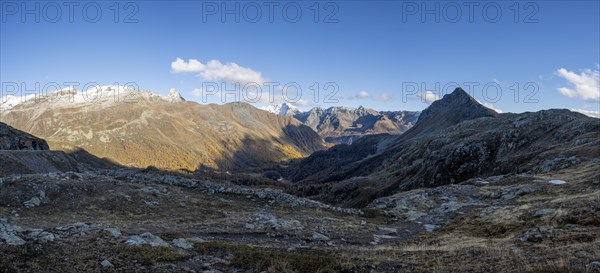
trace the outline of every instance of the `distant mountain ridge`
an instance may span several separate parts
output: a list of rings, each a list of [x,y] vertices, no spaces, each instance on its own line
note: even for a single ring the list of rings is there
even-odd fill
[[[264,112],[246,103],[231,103],[223,105],[206,105],[185,101],[178,92],[173,90],[166,96],[147,91],[138,91],[119,86],[104,86],[88,94],[73,89],[63,90],[45,97],[40,97],[14,103],[0,113],[0,120],[16,128],[46,139],[51,149],[69,151],[81,148],[98,157],[110,159],[119,164],[134,167],[153,166],[166,169],[184,168],[192,170],[202,167],[217,169],[240,168],[306,156],[325,147],[323,140],[311,129],[291,117],[284,117]]]
[[[261,108],[270,112],[286,116],[292,116],[313,129],[327,142],[335,144],[351,144],[359,138],[366,135],[381,134],[400,134],[411,128],[416,122],[419,115],[419,111],[390,111],[380,112],[361,106],[357,108],[351,108],[340,106],[325,108],[316,107],[304,112],[299,111],[298,109],[288,104],[284,104],[265,107]]]

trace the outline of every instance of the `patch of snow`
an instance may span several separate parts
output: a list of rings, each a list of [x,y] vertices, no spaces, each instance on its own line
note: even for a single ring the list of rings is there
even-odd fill
[[[111,106],[115,103],[128,103],[137,102],[141,100],[152,101],[167,101],[171,102],[180,101],[185,101],[181,94],[174,89],[170,90],[167,96],[161,95],[150,91],[138,89],[134,86],[106,85],[108,86],[91,86],[82,91],[80,91],[73,87],[69,87],[59,90],[51,92],[36,94],[30,94],[23,96],[11,95],[7,95],[0,97],[0,110],[9,110],[18,105],[25,104],[34,107],[43,102],[45,107],[58,108],[66,108],[86,106],[103,107]]]
[[[176,89],[172,88],[171,88],[167,96],[171,101],[172,102],[179,102],[186,101],[183,97]]]
[[[547,182],[554,185],[559,185],[566,184],[566,181],[562,180],[551,180]]]
[[[276,105],[271,105],[262,107],[259,109],[282,116],[293,115],[297,114],[301,112],[298,108],[291,104],[287,103],[282,103],[284,104]]]
[[[8,110],[22,103],[36,98],[36,94],[30,94],[25,96],[21,96],[7,95],[0,97],[0,110]]]

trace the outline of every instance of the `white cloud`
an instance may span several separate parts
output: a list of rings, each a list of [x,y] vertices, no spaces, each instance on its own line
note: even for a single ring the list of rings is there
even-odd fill
[[[433,91],[424,91],[426,92],[421,92],[407,97],[408,99],[415,100],[419,100],[424,103],[429,104],[433,103],[435,101],[440,99],[440,97]]]
[[[171,64],[171,69],[172,73],[199,73],[205,70],[206,66],[197,60],[195,59],[191,59],[186,63],[183,59],[179,58],[178,58],[173,62]]]
[[[312,104],[308,101],[301,99],[297,101],[292,103],[295,106],[305,107],[310,105]]]
[[[379,100],[385,102],[386,102],[390,100],[391,100],[391,98],[389,94],[385,92],[384,92],[379,95]]]
[[[504,112],[500,109],[495,107],[495,105],[491,103],[487,102],[484,103],[477,99],[475,99],[478,103],[486,107],[487,108],[491,109],[498,113],[502,113]]]
[[[487,102],[482,105],[488,108],[493,110],[498,113],[502,113],[504,112],[500,109],[496,107],[495,106],[495,105]]]
[[[440,98],[435,92],[431,91],[425,91],[420,94],[421,101],[425,103],[430,104],[437,100],[441,99]]]
[[[588,116],[596,118],[600,118],[600,111],[596,111],[580,109],[571,109],[571,111],[576,112],[578,112]]]
[[[371,95],[366,91],[363,90],[361,91],[356,95],[355,94],[355,98],[359,99],[363,99],[372,98],[372,95]]]
[[[194,73],[205,80],[223,81],[224,82],[245,84],[246,83],[256,83],[260,85],[267,81],[260,72],[255,71],[249,68],[243,67],[235,63],[228,63],[224,64],[217,60],[211,60],[204,64],[195,59],[189,59],[187,62],[180,58],[178,58],[171,63],[171,73]]]
[[[600,74],[599,70],[595,70],[587,69],[583,70],[580,74],[561,68],[556,71],[557,75],[565,79],[575,87],[573,88],[561,87],[557,90],[564,95],[571,98],[580,98],[590,100],[600,100]]]

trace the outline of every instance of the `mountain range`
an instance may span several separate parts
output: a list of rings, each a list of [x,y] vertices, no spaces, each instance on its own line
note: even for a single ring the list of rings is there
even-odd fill
[[[378,198],[413,189],[459,183],[476,177],[524,173],[542,173],[563,169],[577,164],[596,160],[600,154],[600,123],[597,119],[566,110],[547,110],[531,113],[515,114],[511,113],[499,114],[483,106],[461,89],[456,89],[453,93],[446,95],[422,112],[416,124],[402,135],[379,135],[363,137],[351,145],[339,145],[325,151],[317,152],[281,171],[297,184],[296,194],[307,196],[342,206],[361,207],[366,206]]]
[[[311,129],[293,118],[271,114],[244,103],[233,103],[222,105],[203,105],[187,101],[173,89],[167,97],[147,91],[131,90],[121,86],[102,86],[91,92],[81,92],[74,89],[63,90],[43,96],[19,100],[13,98],[0,114],[0,120],[16,128],[45,139],[53,150],[71,151],[81,149],[101,158],[105,158],[126,166],[141,167],[153,166],[165,169],[182,169],[194,170],[198,168],[229,169],[260,165],[265,163],[303,157],[326,148],[326,143]]]
[[[275,115],[242,103],[202,105],[187,101],[173,89],[167,96],[113,86],[99,88],[94,100],[75,90],[64,90],[47,97],[24,100],[12,98],[10,105],[2,105],[0,128],[0,272],[70,272],[95,271],[139,272],[269,272],[595,272],[600,230],[600,170],[600,120],[567,110],[555,109],[517,114],[496,112],[483,106],[460,88],[432,103],[404,133],[365,134],[349,144],[329,145],[315,131],[292,116]],[[369,124],[363,118],[384,115],[389,119],[404,120],[405,113],[379,113],[362,107],[351,110],[338,108],[314,110],[311,123],[341,128],[318,117],[328,115],[341,124]]]
[[[362,136],[385,133],[390,134],[401,134],[413,126],[419,116],[420,112],[416,111],[390,111],[380,112],[360,106],[357,108],[349,108],[341,106],[325,108],[316,107],[302,113],[299,109],[288,103],[284,103],[280,105],[274,105],[261,108],[261,109],[284,116],[292,116],[313,129],[326,141],[333,144],[350,144]]]

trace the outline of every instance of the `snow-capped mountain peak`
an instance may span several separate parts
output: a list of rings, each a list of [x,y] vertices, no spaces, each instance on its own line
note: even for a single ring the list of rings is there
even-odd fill
[[[137,102],[138,100],[153,101],[157,101],[180,102],[185,100],[177,90],[171,88],[167,96],[156,93],[146,90],[141,90],[131,86],[109,85],[105,86],[93,86],[88,88],[84,91],[80,91],[74,87],[70,87],[46,93],[30,94],[23,96],[8,94],[0,97],[0,110],[9,110],[21,104],[27,104],[34,106],[39,103],[44,103],[48,106],[62,108],[85,105],[96,107],[110,106],[116,103]]]
[[[291,104],[284,102],[285,103],[274,105],[270,105],[259,108],[261,109],[278,115],[285,116],[289,116],[297,114],[302,112],[299,109]]]
[[[173,102],[179,102],[186,101],[183,97],[176,89],[172,88],[169,91],[168,95],[167,95],[169,99]]]

